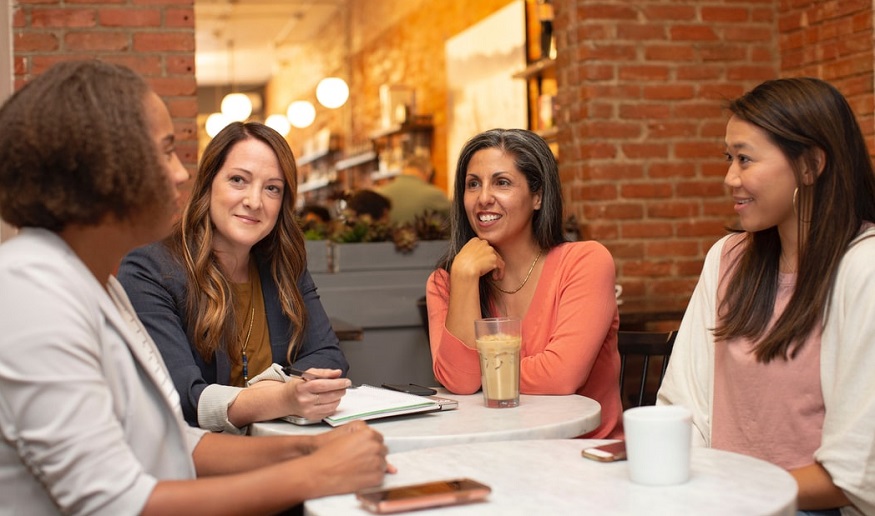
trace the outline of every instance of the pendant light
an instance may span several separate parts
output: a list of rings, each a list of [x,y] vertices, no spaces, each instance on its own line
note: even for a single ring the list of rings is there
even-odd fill
[[[280,114],[271,114],[265,121],[265,125],[275,130],[285,138],[289,133],[291,128],[289,119],[285,116]]]
[[[235,64],[234,41],[230,39],[228,40],[229,70],[229,81],[232,93],[227,94],[223,99],[221,103],[221,111],[224,116],[231,121],[244,121],[249,117],[252,112],[252,102],[246,94],[234,92],[236,83],[234,64]]]
[[[321,80],[317,85],[316,94],[317,99],[321,104],[327,108],[332,109],[341,107],[346,102],[349,97],[349,88],[345,81],[338,77],[328,77]]]
[[[309,101],[294,101],[289,106],[287,112],[287,117],[292,126],[299,128],[304,128],[308,127],[314,122],[316,115],[315,107]]]

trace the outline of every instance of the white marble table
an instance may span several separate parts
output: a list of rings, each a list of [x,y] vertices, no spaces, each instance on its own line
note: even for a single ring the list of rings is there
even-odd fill
[[[582,448],[610,441],[571,439],[480,443],[431,448],[389,455],[389,461],[399,469],[396,475],[387,475],[383,485],[388,487],[458,477],[469,477],[491,486],[492,492],[486,502],[467,505],[418,511],[417,515],[451,514],[456,515],[530,515],[534,514],[603,515],[668,515],[691,514],[726,515],[795,515],[797,487],[791,475],[781,468],[754,458],[717,450],[698,448],[693,449],[691,480],[678,486],[656,487],[636,485],[628,479],[627,462],[602,463],[580,457]],[[311,516],[368,515],[351,494],[307,501],[304,513]]]
[[[530,439],[563,439],[579,436],[597,428],[600,423],[600,404],[594,400],[579,395],[549,396],[520,395],[520,406],[512,408],[485,408],[481,392],[471,395],[454,395],[440,389],[439,396],[455,399],[459,402],[458,409],[368,421],[374,428],[381,432],[391,453],[395,453],[429,447],[468,443]],[[300,426],[283,421],[273,421],[253,424],[251,430],[252,435],[316,434],[330,430],[327,424]]]

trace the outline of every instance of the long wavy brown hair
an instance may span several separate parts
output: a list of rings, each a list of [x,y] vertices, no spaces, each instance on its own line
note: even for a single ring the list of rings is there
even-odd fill
[[[793,167],[797,182],[798,268],[796,287],[784,311],[770,330],[766,331],[774,310],[778,281],[781,245],[777,229],[773,228],[747,234],[741,245],[745,246],[728,284],[727,293],[719,308],[718,322],[714,334],[718,341],[742,337],[759,341],[755,351],[758,360],[764,363],[776,358],[793,358],[808,336],[829,315],[828,301],[841,259],[865,221],[875,221],[875,175],[863,135],[849,104],[837,89],[822,80],[811,78],[789,78],[765,82],[731,103],[728,108],[736,117],[761,128],[781,151]],[[818,168],[816,156],[821,151],[825,159],[822,171],[810,185],[803,181],[803,173]]]
[[[194,347],[205,361],[210,362],[215,352],[224,345],[232,361],[239,360],[242,341],[225,337],[237,335],[236,321],[230,281],[222,270],[213,248],[214,227],[210,218],[211,187],[214,179],[223,166],[230,151],[238,143],[253,137],[269,146],[277,156],[285,181],[282,205],[276,224],[272,231],[252,248],[251,257],[261,264],[267,263],[277,287],[281,308],[292,324],[286,358],[291,363],[304,333],[306,313],[302,296],[297,286],[297,280],[304,271],[306,262],[303,234],[296,222],[294,212],[297,184],[297,169],[293,154],[286,141],[279,133],[263,124],[255,122],[234,122],[217,134],[205,149],[187,206],[174,232],[168,239],[168,247],[184,266],[187,277],[187,320]]]

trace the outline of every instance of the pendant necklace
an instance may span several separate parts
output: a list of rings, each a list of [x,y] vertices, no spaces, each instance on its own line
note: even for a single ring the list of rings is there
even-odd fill
[[[536,264],[540,258],[543,250],[539,250],[539,252],[535,259],[532,263],[524,279],[520,285],[516,289],[510,290],[505,290],[498,285],[493,282],[493,286],[501,292],[507,294],[514,294],[521,290],[525,286],[531,275]]]
[[[248,357],[246,352],[251,335],[254,319],[254,314],[256,308],[252,307],[250,312],[249,325],[246,337],[244,343],[242,347],[242,373],[244,381],[244,386],[248,386]]]
[[[248,362],[247,349],[250,340],[254,322],[255,303],[254,298],[256,294],[255,291],[255,284],[253,274],[257,274],[257,271],[250,271],[250,293],[249,297],[250,313],[248,329],[242,348],[242,374],[244,382],[244,387],[248,386]]]

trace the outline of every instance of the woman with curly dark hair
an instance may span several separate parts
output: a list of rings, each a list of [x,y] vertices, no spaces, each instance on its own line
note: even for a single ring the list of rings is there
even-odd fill
[[[380,484],[387,468],[381,435],[360,423],[317,436],[251,437],[217,434],[189,426],[182,417],[179,398],[160,355],[113,273],[119,261],[133,248],[166,236],[179,209],[179,188],[189,177],[176,155],[173,123],[165,105],[140,77],[127,68],[95,61],[61,62],[31,81],[0,107],[0,216],[20,229],[20,233],[0,247],[0,495],[4,512],[23,514],[274,514],[314,497],[345,493]]]

